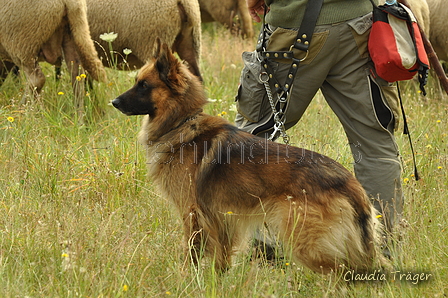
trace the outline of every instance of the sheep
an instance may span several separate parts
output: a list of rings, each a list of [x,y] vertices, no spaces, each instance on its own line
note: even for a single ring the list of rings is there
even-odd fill
[[[78,67],[71,67],[75,64],[83,66],[93,79],[103,81],[105,80],[106,74],[95,50],[94,44],[91,39],[88,25],[85,0],[28,0],[25,6],[21,1],[11,0],[1,0],[0,7],[0,59],[4,63],[0,63],[2,81],[7,74],[7,70],[11,69],[15,66],[19,67],[25,74],[28,81],[28,87],[24,95],[24,102],[30,96],[38,96],[45,82],[45,77],[38,63],[43,60],[51,64],[59,64],[63,54],[71,72],[73,87],[78,90],[75,97],[79,100],[83,96],[76,87],[76,77],[79,73]]]
[[[444,0],[426,0],[429,7],[430,22],[429,39],[436,54],[439,60],[446,62],[443,65],[446,73],[446,64],[448,61],[448,29],[446,25],[446,18],[448,15],[448,8]],[[443,99],[448,98],[447,93],[441,85],[441,84],[437,78],[437,76],[432,73],[434,76],[436,84],[436,89],[439,90],[439,97]]]
[[[426,0],[428,4],[430,13],[430,22],[431,22],[429,34],[429,38],[432,45],[439,59],[448,62],[448,29],[446,21],[448,14],[448,7],[445,1],[441,0]]]
[[[443,5],[441,5],[441,0],[407,0],[405,4],[409,6],[414,14],[422,30],[431,43],[432,47],[440,60],[448,60],[448,30],[445,30],[446,26],[443,25],[445,16],[448,15],[448,9]],[[434,65],[432,65],[430,71],[431,79],[433,79],[435,84],[434,90],[437,96],[441,98],[446,98],[447,94],[442,87],[437,75],[434,69]]]
[[[181,59],[185,60],[194,74],[200,78],[199,61],[201,46],[201,24],[199,4],[197,0],[115,0],[87,0],[87,12],[91,35],[92,39],[97,43],[98,52],[105,66],[112,66],[122,69],[136,69],[142,67],[145,62],[153,57],[156,37],[158,37],[169,45],[178,54]],[[111,43],[114,54],[111,58],[108,42],[99,38],[101,34],[113,31],[118,37]],[[123,49],[131,49],[131,53],[127,55],[123,53]]]
[[[419,24],[420,27],[426,35],[429,35],[430,25],[430,16],[428,4],[426,0],[407,0],[409,7],[412,11]]]
[[[216,21],[224,25],[230,29],[230,30],[234,30],[236,25],[233,18],[237,15],[242,26],[241,30],[241,34],[243,38],[252,39],[254,35],[252,20],[249,14],[248,8],[245,0],[199,0],[199,3],[201,11],[201,18],[203,23]]]
[[[446,5],[442,5],[442,0],[407,0],[407,2],[419,22],[421,28],[429,40],[439,60],[448,61],[448,31],[444,23],[447,15],[448,15],[448,9]],[[434,70],[434,66],[431,67],[430,73],[433,80],[434,78],[436,96],[443,98],[447,98],[447,94],[442,87],[437,75]]]

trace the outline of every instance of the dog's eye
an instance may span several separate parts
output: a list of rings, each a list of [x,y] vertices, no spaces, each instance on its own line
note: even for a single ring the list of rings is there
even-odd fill
[[[148,83],[144,80],[140,80],[138,83],[138,86],[142,88],[146,89],[150,87]]]

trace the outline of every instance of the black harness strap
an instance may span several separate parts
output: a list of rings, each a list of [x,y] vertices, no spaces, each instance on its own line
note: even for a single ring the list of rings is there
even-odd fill
[[[314,30],[322,5],[323,0],[310,0],[307,4],[304,17],[299,28],[294,44],[290,47],[289,51],[262,51],[263,46],[265,43],[265,25],[265,17],[263,19],[263,35],[261,44],[257,49],[263,58],[263,67],[266,71],[269,77],[269,80],[273,81],[276,93],[279,94],[280,102],[284,104],[293,83],[300,62],[306,59]],[[291,59],[292,63],[285,81],[284,85],[280,84],[273,74],[272,70],[268,63],[268,59],[276,58]],[[297,49],[306,52],[305,58],[299,59],[294,57],[293,49]],[[265,6],[265,16],[266,14],[267,9]]]
[[[308,54],[308,50],[314,30],[323,2],[323,0],[311,0],[307,2],[304,16],[296,37],[293,43],[288,51],[266,51],[265,49],[267,26],[265,22],[267,7],[265,6],[263,19],[262,32],[258,42],[256,50],[261,58],[262,70],[260,74],[259,81],[265,85],[273,113],[272,118],[261,127],[270,126],[273,122],[274,130],[269,139],[274,140],[277,136],[277,132],[280,132],[286,144],[289,139],[285,132],[284,122],[288,96],[298,69],[299,63],[307,58]],[[274,75],[274,72],[269,65],[268,60],[278,58],[293,60],[283,86]],[[305,58],[299,59],[294,57],[293,48],[305,52]],[[272,93],[277,94],[278,100],[275,105]],[[270,85],[274,87],[274,92],[271,92]],[[263,128],[260,127],[255,130]],[[272,84],[267,83],[270,81]]]

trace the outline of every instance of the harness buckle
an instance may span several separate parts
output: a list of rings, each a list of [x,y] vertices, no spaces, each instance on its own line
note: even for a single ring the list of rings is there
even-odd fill
[[[307,59],[307,58],[309,54],[309,50],[306,50],[305,55],[305,57],[301,59],[299,59],[299,62],[301,62]],[[294,49],[294,45],[295,44],[291,45],[289,51],[292,51]]]

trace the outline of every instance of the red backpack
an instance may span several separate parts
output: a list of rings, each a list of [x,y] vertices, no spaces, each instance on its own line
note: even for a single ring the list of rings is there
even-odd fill
[[[369,52],[374,63],[377,74],[386,81],[391,82],[407,80],[412,79],[417,73],[420,84],[420,88],[425,95],[424,87],[426,84],[429,67],[429,63],[424,46],[418,25],[415,18],[410,9],[403,5],[396,3],[391,5],[386,4],[378,6],[374,5],[373,16],[373,22],[368,43]]]

